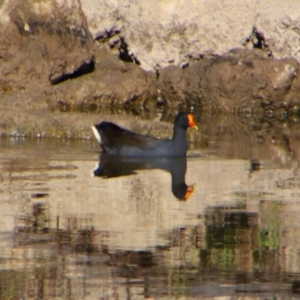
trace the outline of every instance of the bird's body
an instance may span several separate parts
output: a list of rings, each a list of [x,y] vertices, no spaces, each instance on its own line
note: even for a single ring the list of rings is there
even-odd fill
[[[111,155],[145,157],[167,157],[182,156],[186,155],[188,145],[187,142],[186,131],[188,127],[196,127],[196,125],[191,114],[183,113],[179,113],[174,122],[174,126],[173,137],[170,139],[159,139],[152,137],[141,135],[120,127],[114,123],[108,122],[102,122],[92,127],[94,133],[103,150],[103,153]]]

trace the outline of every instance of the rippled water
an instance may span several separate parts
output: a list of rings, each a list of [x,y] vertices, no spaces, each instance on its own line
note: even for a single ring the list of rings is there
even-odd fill
[[[298,163],[300,144],[299,125],[261,121],[241,121],[220,119],[202,123],[197,144],[192,144],[187,159],[111,160],[106,157],[99,158],[99,146],[93,141],[34,140],[26,139],[0,139],[0,299],[195,299],[212,297],[241,298],[297,298],[300,292],[300,228],[298,220],[300,208],[300,173]]]

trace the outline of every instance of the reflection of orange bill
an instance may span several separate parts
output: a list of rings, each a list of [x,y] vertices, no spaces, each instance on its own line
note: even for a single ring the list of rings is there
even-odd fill
[[[197,130],[198,130],[198,128],[194,120],[194,118],[192,114],[188,114],[187,118],[188,116],[188,122],[189,120],[188,126],[193,128]]]
[[[188,200],[192,193],[194,192],[195,188],[195,184],[188,186],[184,197],[184,200]]]

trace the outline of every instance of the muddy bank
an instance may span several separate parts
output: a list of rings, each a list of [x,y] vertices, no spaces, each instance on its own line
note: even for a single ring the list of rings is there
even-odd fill
[[[96,64],[94,72],[81,79],[70,80],[52,88],[43,98],[47,101],[48,107],[53,110],[97,110],[103,106],[133,107],[140,109],[152,109],[158,106],[175,109],[183,109],[192,106],[199,107],[203,113],[235,113],[262,114],[266,113],[281,114],[292,114],[298,111],[299,107],[298,95],[300,84],[298,77],[299,65],[297,61],[293,59],[274,60],[261,51],[249,50],[238,50],[232,51],[221,57],[213,58],[204,58],[188,67],[183,69],[178,67],[169,67],[156,74],[144,71],[135,64],[124,62],[114,56],[108,48],[102,45],[97,45],[95,53]]]
[[[159,75],[144,71],[135,64],[119,60],[105,45],[96,43],[94,53],[95,67],[93,71],[78,77],[70,78],[54,85],[46,84],[31,85],[25,90],[12,93],[3,93],[0,100],[1,114],[1,135],[91,138],[90,125],[104,119],[115,121],[124,126],[134,128],[143,133],[151,133],[151,125],[154,120],[160,120],[169,122],[169,128],[177,110],[188,110],[192,107],[196,114],[204,118],[221,113],[237,115],[243,118],[263,119],[286,121],[290,119],[298,119],[299,111],[299,100],[297,95],[300,88],[300,83],[298,75],[299,64],[293,59],[275,60],[266,56],[260,51],[241,50],[233,51],[222,57],[201,60],[186,68],[171,67],[163,70]],[[162,137],[164,129],[161,125],[162,131],[155,132],[155,136]],[[135,119],[138,124],[141,119],[140,125],[131,126],[131,122]],[[148,123],[146,131],[140,130],[144,123]],[[157,109],[162,112],[161,117],[157,116]]]
[[[28,83],[28,87],[23,91],[16,93],[3,93],[1,101],[2,105],[38,109],[68,112],[72,111],[99,112],[105,107],[124,108],[129,109],[133,108],[141,112],[145,110],[151,110],[161,107],[174,110],[187,109],[191,106],[197,107],[204,113],[246,113],[252,115],[276,114],[280,115],[299,114],[299,105],[298,92],[300,91],[299,66],[298,62],[293,58],[278,60],[268,57],[263,51],[255,50],[234,50],[221,57],[211,58],[204,58],[183,69],[178,67],[169,67],[156,74],[142,70],[139,66],[133,63],[123,61],[114,55],[105,44],[95,43],[93,61],[94,65],[93,70],[86,73],[66,78],[58,84],[46,84],[40,81]],[[7,85],[3,84],[2,89]]]
[[[22,1],[10,0],[0,5],[0,80],[1,134],[24,136],[90,137],[90,124],[104,118],[114,120],[110,115],[111,110],[125,112],[126,127],[130,127],[133,114],[139,119],[157,120],[156,109],[163,111],[161,120],[170,122],[178,110],[188,110],[192,107],[199,115],[208,116],[218,113],[234,114],[257,118],[267,117],[282,120],[298,117],[300,106],[298,96],[300,89],[299,64],[296,58],[275,58],[262,35],[251,29],[247,43],[241,44],[239,48],[218,54],[210,53],[193,56],[184,64],[171,63],[163,68],[147,70],[137,56],[132,54],[129,43],[125,41],[126,33],[125,27],[110,31],[95,31],[91,29],[91,20],[85,6],[87,1],[81,6],[80,1],[74,0],[67,3],[54,1],[37,3],[31,0]],[[161,132],[155,136],[164,136]]]
[[[71,113],[44,111],[36,110],[34,111],[30,110],[24,111],[16,109],[8,109],[1,107],[0,114],[0,136],[8,136],[24,138],[26,137],[49,138],[72,138],[89,139],[94,138],[92,134],[91,126],[104,120],[108,120],[119,124],[120,126],[128,128],[142,134],[163,138],[170,138],[172,134],[174,115],[172,114],[161,117],[156,115],[156,118],[148,114],[145,118],[151,117],[151,120],[145,119],[140,115],[135,115],[132,111],[112,110],[103,110],[101,114],[73,112]],[[192,130],[188,132],[189,140],[196,140],[199,135],[198,131]]]

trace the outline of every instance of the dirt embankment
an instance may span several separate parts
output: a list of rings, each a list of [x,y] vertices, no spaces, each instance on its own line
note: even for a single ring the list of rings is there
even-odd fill
[[[129,41],[129,31],[123,23],[97,34],[86,8],[86,1],[73,0],[68,2],[57,1],[39,2],[32,0],[10,0],[0,3],[0,102],[1,112],[0,131],[2,135],[78,137],[90,137],[90,124],[100,120],[114,110],[130,111],[130,115],[137,114],[146,118],[154,119],[157,115],[152,111],[159,106],[165,108],[163,118],[168,121],[168,115],[172,115],[179,109],[184,109],[192,106],[204,115],[219,112],[245,114],[249,116],[265,116],[283,119],[299,114],[299,100],[297,95],[300,91],[299,64],[296,58],[288,58],[276,59],[267,43],[265,38],[255,30],[250,31],[247,41],[237,50],[232,50],[216,56],[212,54],[193,56],[187,54],[188,60],[183,64],[177,63],[171,58],[169,66],[145,71],[146,59],[140,61],[136,54],[132,53],[125,37]],[[188,33],[177,28],[184,38]],[[122,122],[128,118],[117,118]],[[151,35],[146,42],[151,42]],[[133,10],[127,13],[135,14]]]

